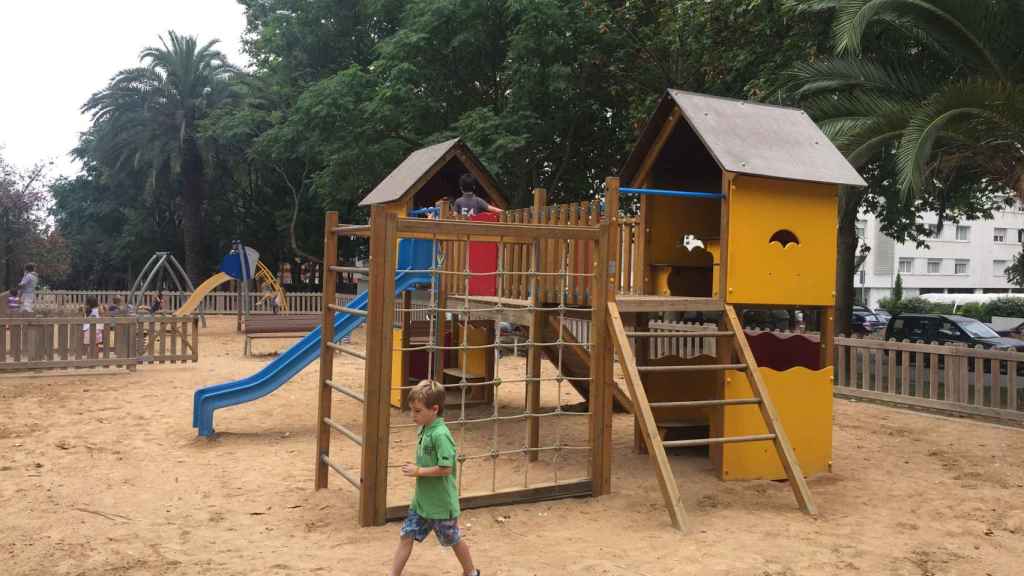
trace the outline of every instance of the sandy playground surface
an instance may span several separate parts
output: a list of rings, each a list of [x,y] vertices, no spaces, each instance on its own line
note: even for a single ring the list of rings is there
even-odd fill
[[[245,358],[231,318],[218,318],[203,333],[198,365],[141,366],[137,372],[112,371],[0,375],[0,575],[114,575],[385,574],[397,539],[398,524],[366,529],[357,527],[357,493],[335,475],[328,491],[312,491],[316,364],[268,398],[217,413],[215,440],[198,439],[190,425],[193,389],[255,372],[269,357]],[[632,420],[628,415],[616,415],[612,496],[466,511],[461,522],[478,564],[485,575],[584,574],[682,574],[767,576],[841,574],[1010,576],[1024,573],[1024,430],[839,400],[835,406],[834,472],[809,480],[821,516],[814,520],[799,513],[788,485],[778,482],[719,483],[698,451],[671,458],[695,530],[683,536],[670,529],[649,457],[632,454]],[[407,575],[459,574],[457,561],[431,539],[415,549]],[[361,362],[339,355],[335,369],[340,379],[361,383]],[[356,405],[337,399],[333,412],[340,421],[358,425]],[[334,455],[350,462],[359,461],[355,447],[336,438]],[[283,350],[287,342],[256,341],[256,351]],[[408,493],[409,485],[396,480],[389,491],[396,499]],[[530,474],[554,473],[550,461],[531,466]],[[566,458],[562,472],[567,478],[582,460]],[[522,476],[522,466],[514,463],[501,477]],[[490,472],[480,472],[472,482],[490,482]],[[544,405],[554,406],[555,392],[547,391]],[[567,388],[562,403],[580,400]],[[564,433],[568,443],[579,433],[570,427]],[[464,442],[484,441],[483,431]]]

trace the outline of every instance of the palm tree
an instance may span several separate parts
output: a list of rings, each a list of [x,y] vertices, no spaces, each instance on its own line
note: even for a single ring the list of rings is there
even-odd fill
[[[114,173],[142,169],[148,173],[149,187],[155,188],[160,181],[171,181],[181,203],[186,269],[193,281],[198,281],[205,271],[202,235],[203,209],[206,195],[203,157],[197,135],[199,121],[232,94],[231,79],[241,71],[228,63],[224,54],[213,48],[219,40],[212,40],[200,46],[196,38],[169,31],[167,40],[160,38],[162,46],[145,48],[140,54],[141,66],[120,71],[112,78],[107,87],[93,94],[81,110],[92,114],[93,125],[76,154],[89,156]]]
[[[796,97],[856,167],[865,169],[883,162],[891,164],[895,183],[905,200],[926,192],[941,198],[957,181],[996,182],[1024,196],[1024,91],[1021,84],[1024,43],[1013,27],[1024,14],[1024,3],[1014,0],[788,0],[787,5],[799,13],[832,14],[833,56],[795,67],[790,78]],[[840,205],[837,330],[844,331],[851,302],[856,217],[863,196],[856,190],[843,190]]]

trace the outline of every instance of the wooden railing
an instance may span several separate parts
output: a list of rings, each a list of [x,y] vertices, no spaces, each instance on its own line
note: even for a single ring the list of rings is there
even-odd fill
[[[131,370],[143,363],[198,362],[198,317],[147,316],[143,317],[128,316],[96,318],[68,317],[58,318],[25,316],[0,318],[0,372],[48,369],[111,367],[125,367]]]
[[[835,342],[836,356],[834,385],[836,394],[898,403],[922,408],[1024,421],[1024,353],[946,345],[836,337]]]
[[[592,281],[594,255],[591,243],[551,240],[543,240],[536,249],[541,263],[536,270],[544,275],[538,277],[538,288],[544,303],[560,303],[564,294],[565,305],[580,306],[589,304]],[[597,226],[603,215],[600,202],[584,202],[543,206],[536,218],[534,208],[507,210],[500,215],[499,221],[504,223],[576,226]],[[530,299],[531,277],[525,273],[534,270],[534,245],[510,242],[500,250],[502,277],[501,295],[506,298],[523,300]],[[633,269],[637,253],[636,219],[622,217],[619,228],[619,248],[616,286],[620,293],[633,293]],[[444,259],[443,269],[447,272],[466,272],[468,251],[465,241],[445,241],[441,243]],[[444,274],[444,283],[449,294],[464,294],[466,290],[466,277],[455,274]]]

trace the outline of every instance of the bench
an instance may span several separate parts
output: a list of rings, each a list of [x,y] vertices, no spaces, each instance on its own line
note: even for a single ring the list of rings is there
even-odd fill
[[[294,338],[303,337],[320,325],[322,317],[319,313],[315,315],[280,315],[247,317],[244,324],[243,333],[245,337],[244,348],[244,356],[251,356],[251,340],[262,338]]]

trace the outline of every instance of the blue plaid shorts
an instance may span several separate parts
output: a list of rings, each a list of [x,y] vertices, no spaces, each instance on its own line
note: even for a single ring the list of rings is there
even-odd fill
[[[434,532],[441,546],[451,547],[457,544],[461,539],[461,534],[458,525],[458,518],[440,520],[423,518],[414,511],[410,509],[400,531],[400,537],[405,538],[411,538],[418,542],[423,542],[430,532]]]

